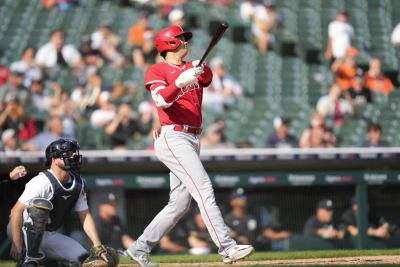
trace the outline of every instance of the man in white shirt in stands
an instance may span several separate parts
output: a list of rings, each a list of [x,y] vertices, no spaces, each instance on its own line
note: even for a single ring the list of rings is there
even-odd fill
[[[73,267],[83,266],[88,267],[101,265],[80,265],[85,258],[86,250],[80,243],[56,231],[63,225],[65,219],[72,211],[76,211],[86,233],[96,249],[104,247],[99,240],[94,221],[88,209],[86,194],[86,185],[79,172],[83,157],[79,154],[79,146],[76,141],[67,139],[60,139],[51,143],[46,149],[46,165],[50,168],[40,173],[26,184],[24,191],[11,211],[10,220],[8,227],[8,235],[12,239],[11,256],[20,263],[16,266],[26,267],[41,266],[43,260],[63,260],[68,262],[69,266]],[[54,263],[46,265],[54,267]]]
[[[213,73],[213,78],[212,82],[208,88],[204,91],[203,100],[203,105],[213,108],[214,110],[222,112],[225,106],[229,106],[235,103],[236,99],[241,98],[243,93],[243,89],[239,82],[234,79],[231,75],[227,73],[226,67],[222,57],[217,56],[212,59],[210,63],[210,66]]]
[[[50,41],[41,47],[40,48],[37,53],[35,59],[38,65],[42,67],[51,68],[55,67],[58,65],[64,67],[69,67],[73,68],[81,66],[82,60],[81,56],[78,50],[72,45],[64,45],[64,31],[57,29],[51,33]]]
[[[325,53],[326,60],[332,60],[342,58],[346,55],[346,51],[351,47],[351,40],[354,34],[354,30],[352,26],[347,22],[347,13],[342,11],[341,11],[336,14],[336,20],[330,23],[328,27],[328,40],[327,49]]]
[[[391,36],[391,41],[393,45],[393,46],[398,47],[400,47],[400,23],[398,23],[394,29]]]

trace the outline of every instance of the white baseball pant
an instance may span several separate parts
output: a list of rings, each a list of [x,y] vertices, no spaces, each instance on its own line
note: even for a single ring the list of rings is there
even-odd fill
[[[72,262],[79,262],[79,258],[82,254],[87,253],[87,250],[79,243],[73,239],[65,235],[61,234],[57,232],[53,232],[45,231],[42,240],[40,248],[40,252],[44,254],[47,259],[56,260],[64,260]],[[10,224],[8,224],[7,229],[7,233],[10,240],[12,240],[11,232],[10,228]]]
[[[200,138],[193,134],[182,132],[178,132],[173,130],[174,125],[163,126],[160,136],[156,139],[154,146],[156,155],[160,161],[164,163],[170,170],[170,196],[168,204],[163,208],[146,228],[141,236],[132,245],[129,249],[133,254],[149,254],[154,246],[160,241],[162,237],[170,231],[184,214],[189,210],[192,196],[198,204],[203,219],[214,242],[219,249],[218,253],[222,256],[226,256],[229,250],[237,244],[230,236],[228,229],[223,220],[222,215],[216,203],[211,181],[202,164],[199,156],[200,152]]]

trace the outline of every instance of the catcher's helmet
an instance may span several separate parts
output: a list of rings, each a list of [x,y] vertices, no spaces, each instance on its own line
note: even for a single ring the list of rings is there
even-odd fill
[[[65,139],[61,138],[53,142],[47,147],[45,152],[46,158],[46,166],[50,167],[53,158],[62,158],[64,161],[66,170],[70,170],[72,169],[79,170],[80,166],[82,162],[82,155],[79,154],[79,145],[77,141],[70,139]]]
[[[155,42],[157,49],[160,54],[164,51],[173,50],[177,49],[180,44],[180,40],[176,37],[183,35],[186,41],[190,40],[192,37],[192,33],[190,32],[185,32],[181,27],[177,26],[171,26],[162,30],[157,34]]]

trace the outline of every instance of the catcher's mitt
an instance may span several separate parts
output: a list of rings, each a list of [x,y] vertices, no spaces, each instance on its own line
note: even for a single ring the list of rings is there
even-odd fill
[[[82,267],[115,267],[118,265],[119,261],[119,257],[117,253],[114,249],[110,247],[106,247],[102,245],[100,245],[91,249],[90,252],[89,256],[86,258],[82,264]],[[103,257],[103,254],[107,260],[106,262]]]

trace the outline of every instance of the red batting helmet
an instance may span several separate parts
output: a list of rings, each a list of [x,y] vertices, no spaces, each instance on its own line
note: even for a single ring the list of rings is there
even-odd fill
[[[192,37],[192,33],[190,32],[185,32],[181,27],[177,26],[171,26],[162,30],[157,34],[155,42],[157,49],[160,54],[164,51],[173,50],[177,49],[180,44],[180,40],[176,37],[183,35],[186,41],[190,40]]]

